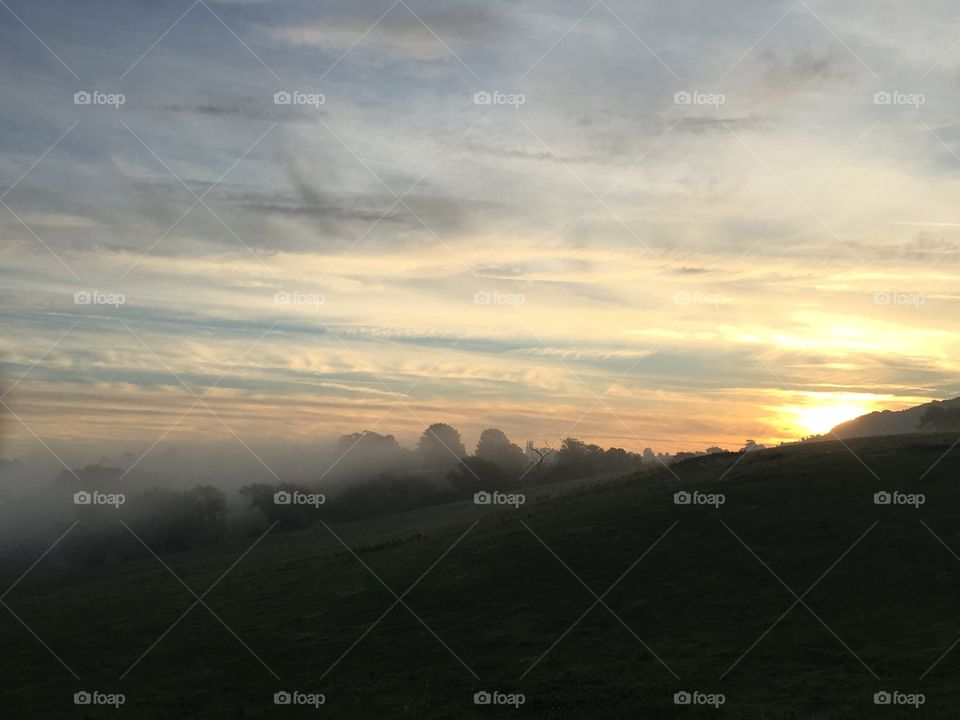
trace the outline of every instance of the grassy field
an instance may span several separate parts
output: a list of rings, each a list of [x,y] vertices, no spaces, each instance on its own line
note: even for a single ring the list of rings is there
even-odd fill
[[[162,559],[130,563],[94,578],[54,576],[39,566],[3,600],[37,636],[0,607],[1,717],[272,718],[276,717],[407,718],[537,717],[542,718],[833,718],[914,717],[956,718],[960,699],[960,648],[948,653],[960,634],[960,452],[951,448],[954,436],[926,435],[807,444],[738,455],[710,456],[624,478],[579,480],[533,489],[519,511],[460,503],[369,521],[281,534]],[[323,693],[326,703],[317,708],[273,705],[275,691]],[[78,690],[125,694],[123,708],[73,705]],[[674,694],[681,691],[723,694],[720,708],[674,705]],[[878,691],[924,694],[922,708],[874,705]],[[523,693],[522,706],[475,706],[474,692]],[[874,492],[924,493],[924,505],[874,505]],[[676,505],[674,492],[723,493],[723,505]]]

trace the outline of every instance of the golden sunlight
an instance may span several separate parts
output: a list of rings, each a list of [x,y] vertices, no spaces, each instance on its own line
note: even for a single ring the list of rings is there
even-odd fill
[[[853,394],[836,395],[825,393],[811,394],[808,404],[779,407],[783,420],[796,429],[797,434],[805,436],[826,433],[839,424],[868,413],[874,409],[873,396]]]

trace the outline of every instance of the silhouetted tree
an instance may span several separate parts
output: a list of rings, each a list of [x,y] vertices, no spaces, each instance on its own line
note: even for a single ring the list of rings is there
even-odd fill
[[[480,436],[475,455],[479,458],[494,463],[504,470],[509,475],[516,475],[521,473],[526,463],[526,459],[522,449],[518,446],[510,442],[506,435],[499,429],[492,428],[483,430]]]
[[[226,501],[223,492],[211,486],[198,486],[189,491],[180,492],[162,488],[154,488],[128,502],[130,516],[128,521],[130,526],[141,540],[153,551],[159,553],[180,552],[218,542],[222,536],[225,521]],[[132,545],[134,557],[144,556],[149,553],[138,543]]]
[[[481,490],[492,491],[505,491],[513,488],[516,483],[517,476],[509,472],[501,466],[489,460],[476,456],[471,456],[464,459],[448,474],[447,478],[456,490],[459,497],[468,497]]]
[[[226,499],[223,492],[211,486],[198,486],[188,491],[177,491],[164,488],[154,488],[131,498],[117,509],[109,509],[109,513],[86,513],[70,544],[64,546],[64,553],[69,559],[86,564],[98,564],[108,561],[147,557],[155,553],[160,554],[180,552],[217,543],[221,539],[225,525]],[[126,529],[117,522],[118,517],[126,524]]]
[[[525,456],[528,460],[532,460],[534,464],[532,472],[536,473],[541,471],[547,459],[555,454],[554,449],[549,447],[537,448],[532,441],[527,440]]]
[[[198,485],[186,493],[186,501],[189,512],[196,520],[199,535],[203,544],[215,544],[219,542],[223,535],[225,525],[226,507],[226,497],[222,491],[210,485]]]
[[[467,455],[459,432],[454,428],[444,423],[435,423],[427,428],[419,439],[416,452],[420,467],[423,472],[434,474],[444,475],[458,463],[460,459]]]
[[[88,489],[96,489],[102,492],[114,492],[118,490],[121,478],[126,474],[122,468],[105,466],[98,464],[92,464],[78,470],[71,471],[64,469],[57,475],[57,482],[61,482],[73,487]]]
[[[579,477],[595,472],[601,464],[600,460],[603,455],[603,449],[594,444],[588,444],[576,438],[564,438],[558,453],[557,469],[570,477]]]
[[[946,432],[960,429],[960,407],[954,407],[946,408],[941,404],[935,404],[926,409],[918,424],[918,429],[922,431],[932,430],[938,432]]]
[[[307,488],[290,483],[282,483],[275,485],[260,483],[255,483],[243,487],[240,491],[241,495],[250,498],[250,507],[259,509],[264,515],[269,524],[277,523],[277,530],[282,531],[300,529],[308,527],[320,517],[320,513],[317,508],[312,505],[302,504],[281,504],[276,501],[276,494],[280,492],[292,493],[296,492],[311,493]]]
[[[406,448],[401,447],[393,435],[381,435],[370,430],[341,436],[337,443],[339,461],[334,472],[337,476],[352,475],[367,478],[376,476],[384,472],[404,473],[414,469],[413,452]]]
[[[399,478],[385,473],[377,478],[349,486],[338,495],[333,506],[337,520],[353,520],[390,514],[450,501],[454,498],[449,491],[445,491],[434,482],[421,476],[408,476]]]

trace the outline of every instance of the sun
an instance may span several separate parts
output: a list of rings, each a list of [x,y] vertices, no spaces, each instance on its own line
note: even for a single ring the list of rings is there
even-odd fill
[[[873,408],[865,402],[848,399],[836,399],[827,397],[811,397],[811,403],[798,406],[789,406],[781,408],[784,419],[804,435],[821,434],[828,432],[837,425],[870,412]]]

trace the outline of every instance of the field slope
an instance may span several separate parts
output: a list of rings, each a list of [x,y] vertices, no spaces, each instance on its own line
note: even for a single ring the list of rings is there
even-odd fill
[[[664,718],[711,715],[735,718],[860,718],[912,716],[912,708],[875,706],[874,692],[923,693],[925,717],[954,718],[960,698],[960,649],[948,652],[960,636],[960,455],[953,435],[916,435],[797,445],[740,455],[713,455],[623,478],[580,480],[534,489],[520,510],[454,504],[358,523],[281,534],[162,559],[130,563],[92,578],[55,577],[43,561],[3,600],[13,613],[0,609],[3,717],[272,718],[280,717],[407,718],[537,717],[542,718]],[[273,693],[282,690],[323,693],[327,702],[318,709],[274,706]],[[74,691],[124,692],[124,708],[74,707]],[[720,710],[674,705],[674,692],[723,693]],[[522,707],[475,706],[472,696],[482,690],[524,694]],[[877,491],[924,494],[923,505],[875,505]],[[674,504],[677,491],[723,494],[720,506]]]

